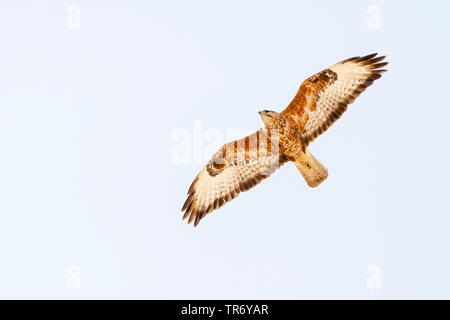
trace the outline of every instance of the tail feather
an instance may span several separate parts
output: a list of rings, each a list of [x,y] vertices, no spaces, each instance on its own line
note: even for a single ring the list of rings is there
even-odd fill
[[[293,161],[295,165],[306,181],[309,186],[314,188],[321,184],[328,176],[328,171],[312,154],[311,155],[307,149],[306,152]]]

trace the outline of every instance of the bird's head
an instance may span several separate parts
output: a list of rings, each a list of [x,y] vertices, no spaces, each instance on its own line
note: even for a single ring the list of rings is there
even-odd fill
[[[279,129],[281,125],[284,121],[285,120],[283,116],[281,114],[274,111],[266,110],[264,110],[259,112],[260,115],[264,124],[265,128],[269,130],[274,129]]]

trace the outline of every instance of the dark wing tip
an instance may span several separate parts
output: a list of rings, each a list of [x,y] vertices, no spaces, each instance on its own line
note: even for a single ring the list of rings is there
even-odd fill
[[[382,76],[380,75],[388,70],[386,69],[381,69],[389,64],[390,63],[386,61],[382,61],[387,57],[385,56],[379,56],[377,57],[372,54],[364,57],[360,58],[358,62],[359,63],[365,66],[371,70],[372,75],[377,75],[377,79]]]
[[[350,58],[344,60],[339,63],[344,63],[351,62],[360,63],[364,65],[370,64],[374,64],[375,63],[383,60],[387,56],[376,56],[378,55],[377,51],[376,53],[372,53],[361,57],[362,56],[357,56]]]
[[[200,220],[200,214],[198,214],[195,216],[194,227],[196,227],[197,226]]]
[[[372,64],[373,69],[376,69],[381,68],[387,65],[389,63],[387,62],[381,62],[383,63],[378,63]]]
[[[358,61],[359,62],[370,60],[379,54],[377,53],[373,53],[368,55],[367,55],[359,58]]]

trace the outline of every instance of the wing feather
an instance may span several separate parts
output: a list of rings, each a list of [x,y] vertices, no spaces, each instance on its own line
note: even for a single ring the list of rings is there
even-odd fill
[[[282,113],[292,121],[299,129],[306,143],[312,142],[316,137],[326,131],[347,109],[348,104],[350,104],[377,79],[380,78],[382,73],[387,70],[379,69],[389,64],[386,62],[381,62],[386,56],[379,56],[375,53],[362,57],[354,57],[340,62],[312,76],[304,81],[301,85],[296,95],[292,101]]]
[[[207,214],[219,208],[239,196],[239,194],[252,188],[268,177],[288,160],[278,152],[278,146],[275,140],[270,138],[270,132],[261,129],[249,136],[242,139],[225,144],[212,158],[208,163],[200,172],[194,180],[188,191],[188,197],[182,208],[184,212],[183,220],[189,217],[188,223],[194,222],[194,226],[197,226],[200,220]]]

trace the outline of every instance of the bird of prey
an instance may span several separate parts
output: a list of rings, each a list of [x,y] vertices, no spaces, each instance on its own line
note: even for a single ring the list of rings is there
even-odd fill
[[[281,113],[266,110],[259,112],[265,126],[249,136],[226,144],[218,150],[197,176],[188,190],[188,197],[182,208],[184,212],[183,220],[189,217],[188,223],[194,222],[194,227],[207,214],[237,197],[241,192],[246,191],[257,185],[262,180],[268,177],[286,162],[293,162],[310,187],[316,187],[328,177],[328,171],[307,149],[308,145],[329,128],[346,110],[349,105],[386,70],[382,68],[388,64],[382,60],[386,57],[374,54],[346,59],[306,79],[301,85],[295,97]]]

